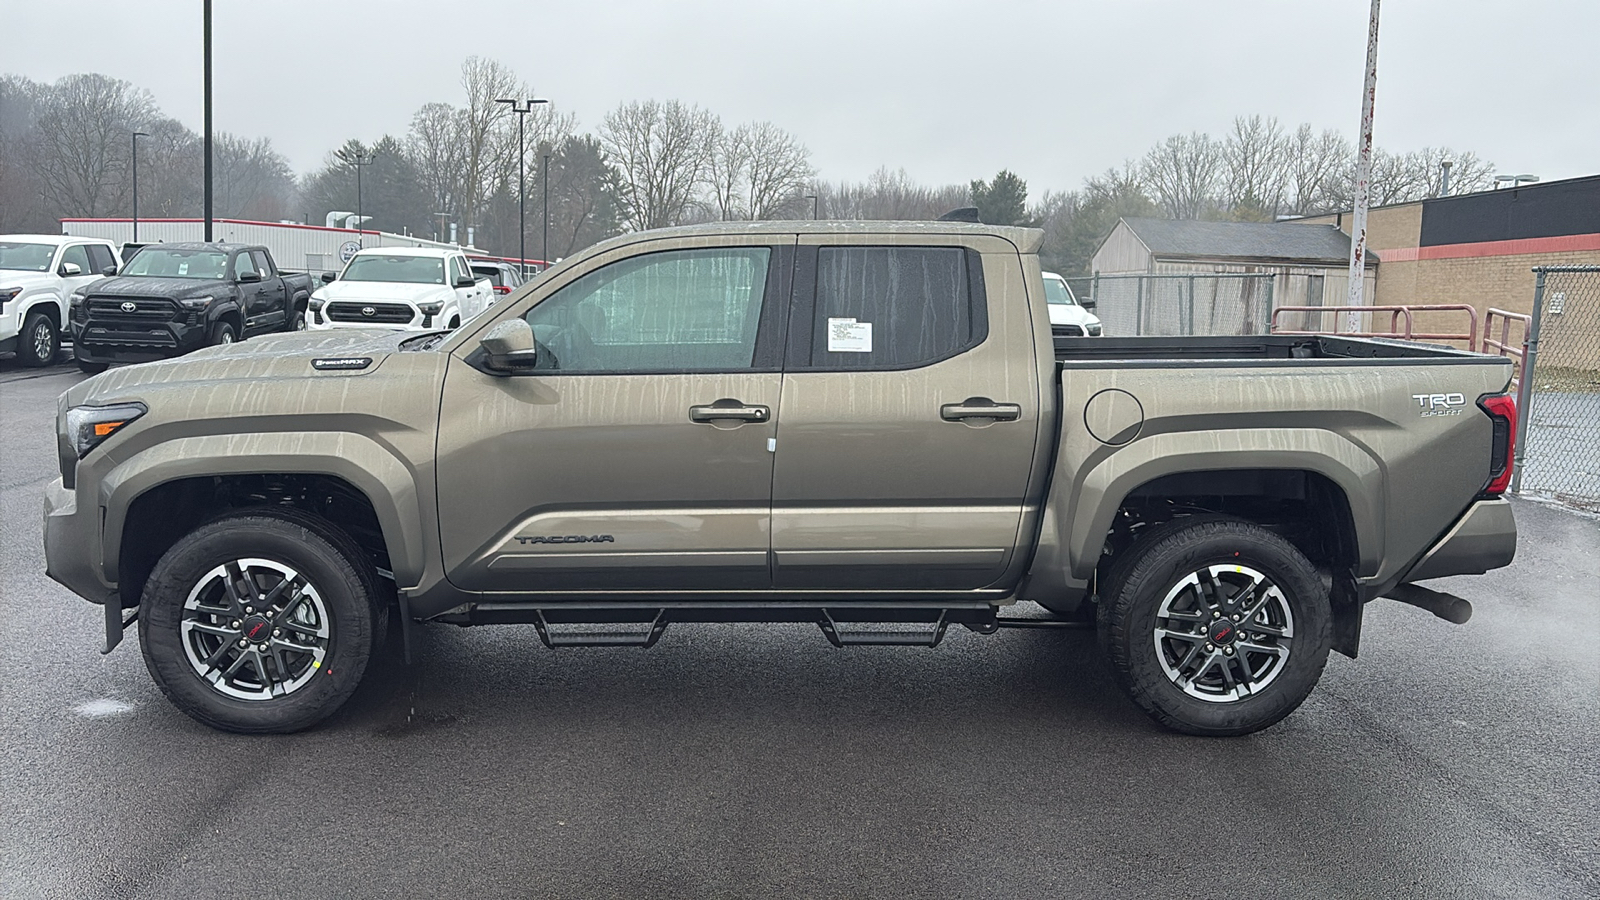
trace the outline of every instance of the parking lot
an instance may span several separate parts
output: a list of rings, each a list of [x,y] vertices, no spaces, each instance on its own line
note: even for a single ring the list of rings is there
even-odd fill
[[[1162,731],[1116,691],[1088,632],[953,633],[940,649],[832,649],[813,626],[675,626],[653,650],[544,650],[529,627],[422,629],[417,663],[383,662],[333,720],[300,736],[249,738],[209,731],[166,704],[144,671],[136,639],[101,657],[101,612],[45,578],[38,518],[41,488],[55,476],[54,398],[82,376],[69,366],[27,371],[0,360],[0,560],[0,791],[8,810],[0,850],[1,897],[904,897],[1227,896],[1600,897],[1600,521],[1548,504],[1517,503],[1522,541],[1513,567],[1441,584],[1477,603],[1474,619],[1461,628],[1392,601],[1369,606],[1360,661],[1332,656],[1319,690],[1284,724],[1244,739],[1196,739]]]

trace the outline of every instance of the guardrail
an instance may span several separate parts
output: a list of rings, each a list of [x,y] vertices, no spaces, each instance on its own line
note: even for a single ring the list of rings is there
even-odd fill
[[[1476,308],[1466,304],[1433,304],[1429,305],[1392,306],[1282,306],[1272,312],[1271,331],[1276,334],[1330,334],[1340,336],[1389,338],[1406,340],[1461,341],[1466,343],[1469,350],[1477,350],[1479,345],[1479,322]],[[1348,313],[1390,313],[1390,327],[1388,331],[1297,330],[1279,329],[1279,316],[1290,313],[1297,314]],[[1466,332],[1417,332],[1414,325],[1414,314],[1421,312],[1466,312],[1468,326]]]

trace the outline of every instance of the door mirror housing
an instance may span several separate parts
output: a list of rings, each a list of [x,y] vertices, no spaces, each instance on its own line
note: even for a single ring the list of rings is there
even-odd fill
[[[479,342],[486,355],[486,365],[491,369],[505,374],[535,369],[538,357],[537,346],[531,326],[523,318],[512,318],[495,325]]]
[[[475,286],[476,281],[472,276],[464,275],[456,279],[454,286],[457,288],[471,288]]]
[[[323,284],[330,284],[336,280],[337,275],[333,272],[326,271],[321,273],[320,279]]]
[[[107,277],[116,276],[118,269],[115,265],[110,265],[102,269],[100,274]]]
[[[237,281],[240,283],[258,283],[262,281],[262,275],[257,271],[253,270],[249,270],[238,274]]]
[[[76,263],[69,262],[65,262],[60,265],[58,272],[59,276],[64,277],[71,277],[83,274],[81,266]]]
[[[1097,302],[1092,299],[1079,300],[1079,304],[1083,309],[1091,311],[1097,309]]]

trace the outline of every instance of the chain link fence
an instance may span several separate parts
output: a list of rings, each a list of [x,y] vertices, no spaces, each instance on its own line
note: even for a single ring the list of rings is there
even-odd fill
[[[1536,283],[1524,378],[1521,383],[1519,436],[1514,491],[1544,494],[1577,506],[1600,511],[1600,266],[1563,266],[1534,268]]]
[[[1067,280],[1079,300],[1091,300],[1108,336],[1170,336],[1267,334],[1272,329],[1273,309],[1283,305],[1318,307],[1324,304],[1324,278],[1320,274],[1280,273],[1212,273],[1100,275]],[[1316,313],[1295,314],[1287,326],[1310,328]]]

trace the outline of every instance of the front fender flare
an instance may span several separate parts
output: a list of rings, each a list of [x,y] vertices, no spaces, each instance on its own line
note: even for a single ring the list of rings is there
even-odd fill
[[[416,475],[390,450],[370,438],[347,432],[273,432],[231,435],[208,435],[170,440],[141,451],[115,467],[101,480],[98,501],[104,512],[102,565],[107,583],[117,584],[122,540],[128,510],[136,498],[159,485],[186,478],[251,474],[290,474],[323,475],[341,478],[362,492],[373,505],[387,547],[396,583],[404,587],[420,581],[426,560]]]

